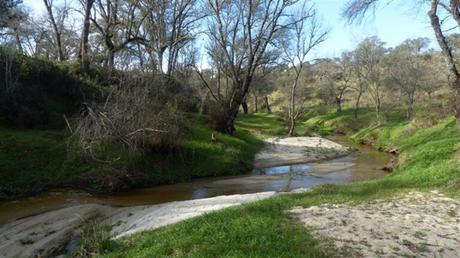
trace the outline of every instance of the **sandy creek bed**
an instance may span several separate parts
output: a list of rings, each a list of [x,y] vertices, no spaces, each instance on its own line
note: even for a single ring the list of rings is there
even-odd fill
[[[375,200],[354,205],[350,204],[327,204],[305,208],[294,208],[289,213],[301,220],[307,228],[313,228],[318,235],[332,240],[338,248],[346,248],[354,257],[442,257],[449,258],[460,257],[460,201],[446,197],[438,192],[423,193],[417,192],[410,192],[390,199],[380,200]]]
[[[268,139],[266,146],[256,157],[255,165],[258,169],[249,176],[244,176],[213,181],[211,188],[205,187],[208,191],[214,187],[218,189],[227,189],[229,185],[239,186],[238,193],[252,192],[248,194],[235,194],[195,200],[172,202],[154,205],[145,205],[130,207],[117,207],[92,203],[91,198],[89,204],[75,205],[8,222],[0,227],[0,256],[11,257],[27,257],[37,254],[47,254],[65,245],[69,238],[73,234],[81,227],[85,220],[97,214],[106,218],[106,222],[115,225],[111,233],[114,238],[121,237],[141,231],[156,228],[213,211],[228,207],[272,197],[281,191],[290,191],[300,187],[308,187],[321,183],[344,183],[352,181],[347,174],[353,166],[356,158],[351,156],[344,156],[349,153],[346,147],[331,141],[315,137],[283,138]],[[308,165],[282,165],[309,162]],[[148,192],[149,195],[157,195],[162,193]],[[265,192],[254,193],[258,188]],[[314,162],[333,159],[324,163]],[[14,205],[20,206],[25,203],[18,202]],[[372,174],[370,178],[379,176]],[[240,186],[247,186],[246,190]],[[130,202],[132,206],[137,202]]]

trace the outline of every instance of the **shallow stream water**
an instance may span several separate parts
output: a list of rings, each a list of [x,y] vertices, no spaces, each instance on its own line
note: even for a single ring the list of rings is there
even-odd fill
[[[194,180],[190,182],[139,189],[126,192],[108,195],[93,195],[78,193],[70,193],[52,192],[10,202],[0,203],[0,224],[23,217],[76,204],[96,203],[117,206],[131,206],[156,204],[168,202],[203,198],[221,195],[240,194],[268,191],[289,191],[299,188],[308,188],[315,185],[328,183],[333,184],[341,184],[384,177],[387,173],[381,169],[388,163],[391,157],[389,154],[383,153],[366,146],[355,145],[341,136],[330,137],[330,139],[340,144],[358,149],[356,153],[336,159],[312,163],[273,167],[258,169],[244,175],[229,177],[222,177]]]

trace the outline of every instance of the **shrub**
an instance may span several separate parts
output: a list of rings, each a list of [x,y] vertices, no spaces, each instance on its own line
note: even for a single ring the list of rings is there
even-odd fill
[[[51,62],[39,59],[26,57],[22,55],[16,54],[0,48],[0,74],[3,77],[0,84],[0,118],[4,124],[11,126],[22,128],[56,128],[64,125],[63,114],[72,115],[78,111],[83,100],[93,100],[98,98],[102,95],[98,87],[89,80],[78,77],[70,71],[68,67],[64,66],[59,66]]]
[[[72,141],[82,156],[90,161],[106,164],[112,164],[119,169],[125,168],[143,156],[148,151],[154,149],[170,148],[176,145],[181,133],[181,116],[176,106],[173,98],[159,100],[158,92],[151,82],[142,77],[134,76],[123,76],[120,80],[120,85],[110,93],[104,104],[85,104],[80,117],[76,119]]]

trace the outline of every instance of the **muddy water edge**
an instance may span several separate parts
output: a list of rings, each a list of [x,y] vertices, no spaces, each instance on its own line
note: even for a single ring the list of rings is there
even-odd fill
[[[333,136],[328,139],[358,150],[350,155],[335,159],[312,163],[272,167],[255,170],[239,176],[198,179],[190,182],[159,186],[108,195],[93,195],[75,192],[50,192],[18,200],[0,203],[0,224],[24,217],[33,215],[52,210],[79,204],[95,203],[116,206],[126,206],[149,205],[175,201],[205,198],[221,195],[253,193],[267,191],[289,191],[299,188],[308,188],[315,185],[328,183],[341,184],[378,178],[388,175],[382,168],[391,160],[391,155],[378,151],[367,146],[354,144],[344,136]]]

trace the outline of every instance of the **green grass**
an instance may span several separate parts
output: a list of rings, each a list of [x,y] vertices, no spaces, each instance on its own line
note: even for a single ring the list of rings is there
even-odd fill
[[[278,116],[273,114],[261,113],[257,113],[253,114],[240,114],[237,119],[237,129],[241,129],[249,131],[253,135],[257,136],[259,138],[266,138],[270,137],[283,135],[287,135],[287,127],[282,119]]]
[[[0,199],[10,199],[32,194],[55,187],[62,187],[93,191],[116,191],[134,187],[179,182],[201,177],[228,175],[235,175],[249,172],[252,168],[254,156],[263,145],[262,138],[272,136],[283,130],[283,122],[274,115],[258,114],[240,116],[237,126],[237,132],[233,135],[225,135],[211,129],[205,117],[192,114],[185,123],[185,131],[179,142],[178,148],[171,150],[155,150],[142,157],[130,158],[115,150],[113,154],[122,157],[117,165],[121,169],[115,169],[100,164],[84,162],[72,149],[68,149],[67,140],[68,134],[63,130],[24,130],[0,128]],[[211,142],[212,133],[218,141]]]
[[[355,118],[353,109],[347,109],[341,112],[332,112],[322,115],[318,115],[307,118],[305,122],[299,124],[299,130],[303,125],[307,132],[313,132],[322,135],[327,135],[336,133],[343,134],[350,134],[360,129],[365,128],[373,124],[378,124],[375,122],[376,118],[373,108],[363,108],[358,111],[358,118]],[[392,122],[404,120],[404,113],[399,110],[392,110],[385,112],[384,119]]]
[[[118,246],[108,257],[223,257],[305,257],[304,253],[309,253],[311,257],[327,257],[323,250],[324,243],[305,233],[303,227],[284,215],[283,199],[278,199],[245,206],[241,208],[232,208],[216,213],[205,215],[197,218],[155,231],[138,234],[131,238],[120,241]]]
[[[315,187],[310,193],[282,196],[243,206],[224,210],[155,230],[145,232],[119,240],[116,248],[103,252],[108,257],[264,257],[321,257],[348,256],[345,250],[336,250],[326,241],[319,239],[285,212],[295,206],[307,207],[324,203],[360,202],[377,198],[387,198],[395,194],[414,190],[425,191],[437,189],[454,196],[460,195],[460,179],[459,162],[457,153],[460,146],[460,133],[456,126],[454,118],[447,118],[432,127],[425,128],[416,126],[409,122],[402,121],[397,111],[384,125],[376,126],[363,115],[362,121],[363,128],[357,132],[355,128],[346,130],[357,142],[368,142],[379,148],[397,148],[400,154],[400,164],[392,174],[384,178],[347,185],[326,185]],[[340,128],[349,116],[350,110],[342,113],[310,118],[309,123],[314,120],[320,121],[329,128]]]
[[[148,162],[151,164],[157,164],[153,169],[152,176],[156,182],[161,183],[173,182],[178,180],[186,180],[191,178],[226,175],[235,175],[248,172],[252,169],[252,165],[255,154],[259,151],[263,144],[261,138],[255,136],[253,133],[260,132],[259,136],[267,133],[258,129],[258,122],[273,119],[270,117],[265,119],[263,115],[250,115],[241,119],[237,126],[237,131],[232,135],[223,134],[211,129],[208,125],[205,117],[197,116],[193,116],[189,118],[186,124],[186,132],[180,144],[179,150],[172,155],[168,154],[162,155],[154,154],[150,156]],[[214,135],[216,141],[212,142],[212,135]],[[274,123],[272,120],[267,123]]]
[[[388,196],[393,192],[387,191],[376,192],[374,188],[357,186],[349,187],[326,185],[315,188],[311,193],[277,197],[271,199],[223,210],[152,231],[147,231],[118,241],[114,248],[101,253],[107,257],[244,257],[349,257],[347,250],[336,250],[328,239],[320,239],[287,213],[288,209],[295,206],[302,206],[306,207],[327,202],[338,203],[367,200],[379,196]]]
[[[5,198],[9,198],[37,192],[51,186],[65,182],[68,177],[76,171],[68,170],[63,170],[63,163],[67,157],[66,151],[67,147],[64,140],[66,136],[64,131],[13,130],[11,129],[0,128],[0,199]]]

